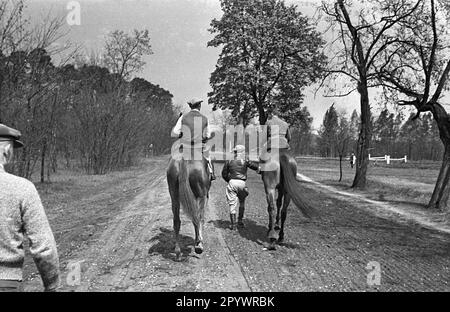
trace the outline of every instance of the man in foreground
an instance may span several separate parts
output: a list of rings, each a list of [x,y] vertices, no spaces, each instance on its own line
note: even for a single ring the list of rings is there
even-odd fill
[[[20,290],[23,277],[24,249],[24,234],[29,238],[29,249],[41,276],[45,291],[55,291],[59,285],[60,275],[56,243],[39,196],[34,184],[25,179],[6,173],[5,166],[11,162],[13,157],[13,149],[23,147],[23,143],[19,141],[21,135],[19,131],[0,124],[0,292],[15,292]]]

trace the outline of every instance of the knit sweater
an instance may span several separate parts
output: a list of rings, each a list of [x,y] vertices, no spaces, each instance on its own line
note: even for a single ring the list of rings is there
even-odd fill
[[[23,278],[22,268],[24,260],[24,234],[28,237],[31,254],[42,278],[43,283],[46,290],[53,290],[57,288],[59,284],[59,262],[55,240],[38,193],[33,183],[25,179],[6,173],[0,165],[0,280],[16,280],[21,281]]]

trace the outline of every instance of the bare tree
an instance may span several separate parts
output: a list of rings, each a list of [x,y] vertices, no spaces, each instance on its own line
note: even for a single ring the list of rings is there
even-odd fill
[[[366,184],[366,175],[369,162],[368,155],[371,139],[371,115],[369,95],[369,88],[379,85],[375,71],[379,65],[384,51],[399,39],[387,35],[394,32],[398,24],[413,14],[423,0],[410,1],[406,0],[370,0],[360,4],[352,4],[346,0],[338,0],[334,1],[324,1],[321,8],[330,24],[330,29],[337,31],[337,35],[332,39],[331,46],[336,48],[333,52],[334,56],[330,61],[331,67],[323,83],[333,81],[341,81],[339,77],[345,77],[352,83],[347,85],[347,89],[331,96],[346,96],[355,91],[360,94],[360,111],[361,117],[360,130],[357,147],[357,153],[356,172],[352,187],[357,188],[364,188]]]
[[[112,73],[117,74],[124,79],[129,79],[131,75],[140,71],[145,64],[143,57],[153,53],[151,48],[149,32],[148,30],[134,30],[132,34],[128,34],[120,30],[116,30],[109,34],[106,39],[104,58],[105,63]]]
[[[393,38],[397,38],[397,43],[384,53],[385,64],[377,69],[376,74],[387,95],[397,100],[399,105],[409,105],[416,108],[417,113],[414,119],[418,118],[422,112],[431,112],[438,126],[440,138],[445,148],[443,161],[433,194],[427,207],[449,211],[448,202],[450,191],[450,118],[441,102],[442,93],[448,88],[448,75],[450,71],[450,59],[449,54],[450,50],[449,31],[449,16],[448,5],[445,1],[429,0],[422,3],[420,9],[415,15],[403,20],[400,28]]]

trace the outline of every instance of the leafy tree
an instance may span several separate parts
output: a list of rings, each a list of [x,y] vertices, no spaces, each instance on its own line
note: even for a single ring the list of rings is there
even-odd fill
[[[342,161],[343,157],[347,154],[351,140],[352,136],[350,123],[343,112],[338,115],[338,122],[334,144],[339,157],[339,163],[340,173],[339,182],[343,181],[342,180]]]
[[[358,137],[360,130],[360,117],[356,109],[352,112],[350,119],[350,128],[351,138],[350,147],[352,151],[355,151],[357,148]]]
[[[304,155],[308,155],[313,154],[313,140],[312,125],[313,119],[310,115],[309,110],[308,112],[307,107],[303,107],[301,114],[302,118],[298,119],[297,118],[295,123],[293,123],[292,132],[292,138],[291,145],[296,154]]]
[[[397,136],[395,120],[395,114],[390,113],[388,109],[384,109],[380,114],[376,120],[374,124],[374,144],[380,154],[385,155],[391,155],[393,152],[394,141]]]
[[[221,6],[224,13],[220,20],[214,19],[211,23],[210,31],[215,37],[209,42],[208,47],[223,47],[215,69],[211,76],[210,81],[213,90],[209,94],[209,101],[215,108],[228,109],[235,116],[244,118],[247,125],[249,119],[258,116],[261,125],[266,123],[267,115],[275,109],[279,112],[293,113],[298,118],[303,112],[300,107],[304,97],[303,91],[305,87],[317,81],[322,75],[325,59],[324,54],[320,51],[324,42],[311,21],[300,13],[295,5],[286,5],[284,1],[278,0],[221,0]]]
[[[333,104],[325,113],[322,125],[319,131],[319,141],[320,151],[323,156],[328,157],[332,157],[337,156],[335,143],[337,139],[338,134],[339,120],[337,112]]]

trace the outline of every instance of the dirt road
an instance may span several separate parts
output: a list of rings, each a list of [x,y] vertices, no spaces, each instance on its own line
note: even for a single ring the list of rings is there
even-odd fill
[[[291,205],[288,215],[285,243],[274,251],[263,250],[268,220],[264,193],[259,175],[251,173],[248,183],[251,193],[247,202],[246,227],[234,233],[228,230],[229,221],[224,192],[225,185],[224,181],[215,181],[211,190],[211,199],[206,216],[205,239],[205,253],[198,257],[192,250],[194,233],[193,227],[187,217],[182,217],[182,229],[183,261],[175,262],[170,202],[165,177],[166,159],[153,162],[132,181],[135,194],[125,201],[120,202],[120,209],[101,229],[99,233],[86,238],[86,244],[64,257],[63,290],[68,291],[359,291],[450,291],[450,234],[423,228],[416,224],[383,217],[371,212],[370,207],[361,207],[364,203],[334,196],[313,184],[305,184],[304,195],[312,201],[322,215],[321,219],[309,220],[303,218],[299,210]],[[381,264],[381,276],[380,285],[369,285],[366,279],[372,268],[366,266],[375,262]],[[66,275],[73,276],[67,265],[70,262],[81,262],[80,282],[66,284]],[[37,281],[33,279],[26,282],[26,290],[32,291],[37,289]]]

